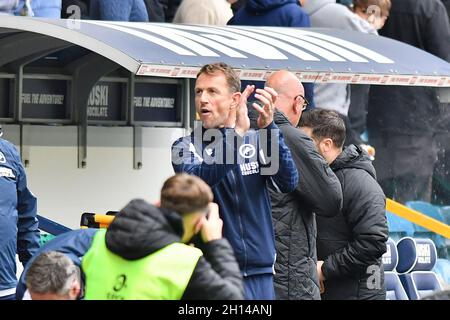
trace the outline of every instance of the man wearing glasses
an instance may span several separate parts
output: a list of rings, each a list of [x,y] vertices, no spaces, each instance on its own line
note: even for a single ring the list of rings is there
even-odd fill
[[[302,84],[294,74],[283,69],[272,74],[266,82],[266,86],[272,87],[278,94],[275,104],[276,110],[274,121],[284,135],[285,141],[290,150],[301,179],[297,187],[293,192],[286,194],[277,193],[273,188],[269,188],[272,205],[272,215],[275,233],[277,257],[275,265],[275,293],[277,299],[302,300],[320,299],[320,294],[318,276],[316,268],[316,233],[315,214],[325,217],[331,217],[340,212],[342,204],[342,193],[340,183],[326,162],[317,151],[312,140],[297,128],[302,112],[308,107],[308,102],[304,97],[304,89]],[[257,114],[249,114],[253,128]]]

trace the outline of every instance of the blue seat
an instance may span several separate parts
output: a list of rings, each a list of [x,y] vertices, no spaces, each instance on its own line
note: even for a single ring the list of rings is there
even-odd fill
[[[436,263],[437,257],[437,253],[435,245],[431,239],[415,238],[405,237],[398,242],[397,246],[399,261],[396,268],[403,286],[410,300],[418,300],[434,292],[442,289],[442,287],[435,272],[431,271]]]
[[[386,244],[387,248],[386,253],[382,256],[382,260],[385,272],[386,299],[387,300],[408,300],[408,297],[402,285],[398,274],[394,271],[397,265],[398,261],[398,254],[397,250],[396,245],[392,238],[389,238]]]
[[[441,222],[445,222],[443,217],[440,212],[440,208],[436,207],[430,203],[422,201],[409,201],[405,203],[406,206],[412,209],[420,212],[424,214]],[[429,231],[419,226],[418,226],[418,227],[424,229],[422,230]],[[416,229],[419,230],[421,229]]]
[[[391,238],[396,241],[406,236],[410,236],[411,238],[414,234],[414,230],[415,231],[413,223],[392,213],[386,210],[386,214],[389,232]]]
[[[448,287],[450,284],[450,261],[446,259],[437,259],[437,261],[435,266],[433,269],[434,272],[437,273],[446,284]]]
[[[443,217],[446,224],[449,225],[450,225],[450,206],[445,206],[440,208],[440,212]]]
[[[429,230],[417,225],[414,225],[415,229],[414,236],[416,238],[429,238],[433,240],[439,252],[439,256],[446,258],[447,256],[446,242],[445,238]],[[440,211],[440,209],[427,202],[421,201],[406,201],[406,206],[412,209],[420,212],[432,218],[441,222],[446,223]]]
[[[439,210],[443,218],[445,223],[450,226],[450,206],[444,206],[439,209]],[[447,249],[447,253],[446,257],[443,257],[448,259],[450,256],[450,239],[446,238],[445,241]]]

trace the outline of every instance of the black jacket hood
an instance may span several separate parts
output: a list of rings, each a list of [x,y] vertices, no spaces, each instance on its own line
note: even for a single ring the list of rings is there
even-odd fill
[[[333,171],[335,171],[346,168],[356,168],[365,170],[367,172],[376,180],[376,172],[371,160],[365,151],[358,146],[354,145],[348,145],[343,151],[330,166]]]
[[[109,250],[127,260],[134,260],[142,258],[174,242],[179,242],[183,234],[183,225],[181,217],[178,213],[172,212],[165,209],[158,208],[140,199],[135,199],[128,203],[117,215],[108,228],[106,235],[106,245]]]
[[[281,6],[290,3],[295,3],[299,5],[300,5],[298,0],[249,0],[246,2],[245,9],[246,11],[252,14],[264,13],[265,12]]]

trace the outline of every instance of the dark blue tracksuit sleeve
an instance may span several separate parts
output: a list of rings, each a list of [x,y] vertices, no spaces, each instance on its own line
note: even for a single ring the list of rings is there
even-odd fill
[[[40,236],[38,228],[37,211],[37,199],[28,188],[27,185],[26,175],[23,167],[21,163],[19,155],[15,151],[14,155],[16,159],[18,173],[17,190],[17,197],[18,201],[17,205],[18,217],[17,251],[20,260],[24,266],[25,266],[28,261],[36,252],[39,248],[39,236]]]
[[[293,192],[297,186],[299,182],[299,177],[297,169],[292,157],[289,149],[285,144],[283,136],[281,132],[273,121],[267,128],[266,126],[267,142],[268,140],[267,146],[271,146],[273,138],[278,140],[278,167],[277,169],[271,177],[273,183],[276,189],[283,193]],[[266,164],[261,164],[262,167],[266,167]],[[272,161],[271,165],[275,164]]]
[[[17,285],[16,290],[16,300],[22,300],[26,290],[27,290],[26,283],[26,276],[31,265],[34,261],[41,253],[51,251],[56,251],[64,254],[72,260],[77,266],[81,266],[81,259],[89,249],[91,247],[92,241],[98,229],[87,228],[89,229],[84,229],[72,230],[59,235],[45,244],[44,246],[39,249],[24,268]],[[83,273],[81,277],[84,277]]]
[[[226,134],[235,134],[233,129],[220,130],[223,133],[222,138],[222,152],[206,159],[203,158],[208,156],[203,154],[203,150],[197,150],[189,137],[185,137],[178,140],[172,145],[172,165],[176,173],[182,173],[182,172],[195,175],[203,179],[206,183],[212,187],[225,177],[229,171],[233,170],[237,165],[236,159],[237,151],[233,146],[227,143]],[[226,159],[226,154],[233,155],[233,159]],[[219,157],[222,157],[221,161],[218,161]]]

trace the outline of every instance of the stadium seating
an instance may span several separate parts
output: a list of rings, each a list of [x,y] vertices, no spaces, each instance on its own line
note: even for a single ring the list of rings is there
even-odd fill
[[[382,259],[384,267],[385,273],[386,297],[387,300],[408,300],[408,297],[402,285],[398,274],[394,271],[397,265],[398,261],[398,254],[397,250],[396,245],[393,239],[389,238],[387,242],[387,250]]]
[[[400,279],[410,300],[418,300],[438,290],[442,290],[442,287],[436,275],[432,270],[436,263],[437,257],[436,247],[432,240],[428,239],[418,238],[414,239],[406,236],[397,243],[397,247],[399,260],[396,269],[399,274]]]
[[[447,258],[447,246],[445,238],[429,230],[417,225],[414,225],[415,229],[414,236],[416,238],[427,238],[432,239],[436,246],[438,251],[439,257]],[[405,205],[410,208],[414,210],[418,211],[432,218],[441,222],[446,223],[443,217],[440,212],[440,209],[427,202],[421,201],[408,201]]]
[[[433,269],[433,271],[437,273],[438,275],[442,280],[446,286],[450,286],[450,261],[446,259],[437,259],[436,265]]]
[[[392,213],[388,211],[386,211],[387,223],[388,223],[389,235],[393,240],[397,241],[406,236],[414,237],[414,232],[415,231],[413,223]]]
[[[445,206],[440,208],[440,212],[443,217],[446,224],[449,225],[450,225],[450,206]]]

